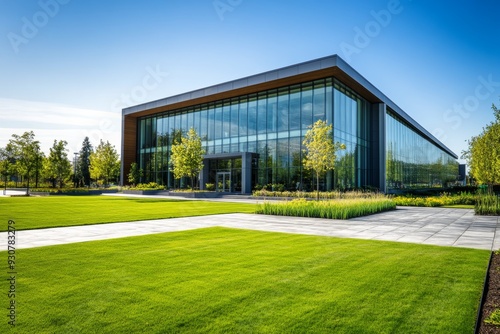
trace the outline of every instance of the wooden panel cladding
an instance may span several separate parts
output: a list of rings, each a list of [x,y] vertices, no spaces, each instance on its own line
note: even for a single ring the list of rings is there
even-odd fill
[[[130,171],[130,165],[134,162],[136,162],[137,146],[137,118],[129,116],[125,116],[123,120],[122,158],[122,167],[123,165],[122,174],[123,172],[122,179],[124,184],[128,184],[128,175]]]
[[[381,101],[367,89],[337,67],[331,67],[324,69],[310,72],[294,76],[262,83],[227,91],[168,105],[137,112],[132,114],[135,117],[140,117],[182,108],[221,100],[261,92],[267,90],[274,89],[291,85],[322,79],[329,77],[335,77],[369,101],[373,103]]]

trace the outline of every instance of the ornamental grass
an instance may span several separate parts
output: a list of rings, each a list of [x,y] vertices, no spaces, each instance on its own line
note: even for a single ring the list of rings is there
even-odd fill
[[[456,195],[452,195],[447,193],[444,193],[439,196],[420,197],[410,196],[397,196],[393,197],[394,202],[399,206],[408,206],[431,207],[436,207],[454,205],[474,205],[478,196],[473,194],[467,193],[461,193]]]
[[[305,199],[295,199],[291,201],[275,203],[265,202],[258,207],[256,213],[262,214],[288,216],[335,219],[348,219],[372,214],[394,209],[397,207],[394,201],[382,195],[378,195],[370,198],[358,199],[346,199],[322,201],[308,201]]]
[[[475,214],[480,215],[500,215],[500,197],[499,197],[495,195],[480,195],[482,196],[478,196],[474,209],[475,209]]]

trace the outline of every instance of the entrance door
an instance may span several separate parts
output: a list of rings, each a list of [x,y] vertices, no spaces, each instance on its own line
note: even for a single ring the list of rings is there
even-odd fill
[[[216,187],[217,192],[231,192],[231,173],[229,172],[217,172],[216,177],[217,182],[216,183],[217,189]]]

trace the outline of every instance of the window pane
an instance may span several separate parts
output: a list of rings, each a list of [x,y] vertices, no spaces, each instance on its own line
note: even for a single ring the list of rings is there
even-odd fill
[[[306,129],[312,124],[313,106],[313,100],[312,87],[308,86],[303,88],[301,96],[301,107],[302,125],[302,129]]]
[[[267,101],[264,94],[263,96],[259,95],[258,106],[258,125],[257,129],[259,134],[264,133],[266,133],[266,122],[267,118],[266,117],[267,111],[266,109]]]
[[[255,135],[257,131],[257,106],[256,97],[252,97],[249,99],[248,106],[248,135]]]
[[[276,132],[277,126],[276,128],[277,118],[277,95],[275,91],[274,93],[270,93],[268,97],[267,110],[267,132]]]
[[[289,117],[290,131],[296,130],[300,129],[301,119],[301,115],[300,108],[301,104],[300,89],[297,87],[291,89],[290,100],[289,104],[290,106],[289,113],[290,111]]]

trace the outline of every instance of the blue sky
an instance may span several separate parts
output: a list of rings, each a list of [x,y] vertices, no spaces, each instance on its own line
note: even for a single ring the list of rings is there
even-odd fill
[[[417,0],[365,1],[333,0],[329,1],[197,0],[128,1],[60,0],[21,1],[0,0],[0,146],[5,146],[12,134],[33,130],[46,153],[55,139],[68,140],[70,153],[78,151],[85,136],[89,136],[95,146],[100,139],[108,140],[120,150],[121,108],[333,54],[338,54],[416,120],[459,155],[466,146],[466,140],[480,132],[483,126],[492,120],[491,103],[500,104],[500,27],[498,23],[499,1],[437,1]]]

